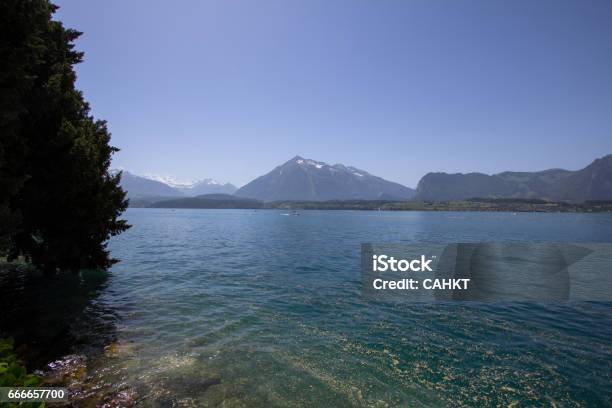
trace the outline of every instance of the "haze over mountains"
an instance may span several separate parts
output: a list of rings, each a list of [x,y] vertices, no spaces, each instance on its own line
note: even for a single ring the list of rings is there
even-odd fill
[[[419,182],[416,191],[403,185],[386,180],[354,167],[337,164],[333,165],[297,156],[238,189],[230,183],[223,184],[207,178],[195,183],[182,183],[151,176],[145,177],[123,172],[122,184],[133,204],[145,205],[174,198],[171,205],[179,207],[193,205],[194,201],[185,198],[216,194],[222,196],[205,198],[217,200],[221,197],[225,200],[240,199],[236,204],[240,208],[245,205],[244,198],[262,202],[287,201],[366,200],[399,201],[409,200],[422,201],[455,201],[473,198],[536,198],[557,201],[583,202],[589,200],[612,200],[612,155],[608,155],[593,162],[581,170],[573,171],[558,169],[552,169],[535,172],[504,172],[492,175],[480,173],[427,173]]]

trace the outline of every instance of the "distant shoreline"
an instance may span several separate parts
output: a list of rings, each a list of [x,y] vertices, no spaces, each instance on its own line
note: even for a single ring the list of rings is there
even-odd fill
[[[612,212],[612,201],[588,201],[580,203],[557,202],[538,199],[507,199],[477,198],[459,201],[444,201],[436,202],[424,201],[420,202],[412,201],[387,201],[353,200],[305,201],[288,201],[264,202],[248,199],[238,198],[198,196],[193,198],[165,200],[150,202],[136,201],[132,208],[202,209],[249,209],[258,210],[269,209],[292,210],[353,210],[382,211],[453,211],[457,212],[472,211],[501,212],[579,213]]]

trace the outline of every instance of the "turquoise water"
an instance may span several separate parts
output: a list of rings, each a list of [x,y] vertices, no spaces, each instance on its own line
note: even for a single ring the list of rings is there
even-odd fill
[[[304,211],[297,217],[283,215],[283,211],[129,209],[125,215],[134,228],[110,241],[111,254],[123,261],[113,267],[110,279],[96,300],[115,323],[115,342],[106,347],[106,352],[88,362],[90,378],[146,406],[426,406],[612,406],[612,305],[599,303],[555,304],[393,304],[361,300],[360,293],[359,251],[361,242],[466,242],[497,241],[612,242],[612,215],[602,214],[529,214],[491,213]]]

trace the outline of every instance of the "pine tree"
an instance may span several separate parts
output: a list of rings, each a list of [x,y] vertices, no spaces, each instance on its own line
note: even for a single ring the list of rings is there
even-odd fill
[[[0,205],[0,215],[8,219],[10,227],[2,231],[4,241],[9,247],[11,256],[24,255],[36,265],[50,271],[61,269],[77,270],[87,267],[108,267],[112,263],[105,245],[109,237],[126,230],[129,226],[119,218],[128,205],[124,191],[119,187],[120,174],[110,174],[109,169],[112,155],[119,150],[110,145],[110,135],[104,122],[93,118],[81,92],[75,88],[76,75],[72,66],[82,61],[83,54],[74,50],[74,41],[81,33],[64,27],[60,22],[51,19],[56,7],[46,0],[0,0],[0,14],[3,15],[1,52],[3,62],[6,58],[12,62],[3,66],[0,78],[2,89],[1,107],[0,182],[4,188]]]

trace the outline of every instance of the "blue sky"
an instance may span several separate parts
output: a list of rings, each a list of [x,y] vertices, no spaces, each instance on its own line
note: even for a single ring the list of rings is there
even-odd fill
[[[56,18],[85,33],[77,43],[86,60],[77,67],[79,85],[97,117],[108,120],[114,144],[121,149],[113,164],[136,173],[156,173],[189,180],[209,177],[242,185],[296,155],[332,163],[351,165],[414,188],[421,176],[430,171],[494,173],[505,170],[537,170],[556,167],[577,169],[612,151],[612,1],[423,1],[257,0],[103,1],[61,0]]]

